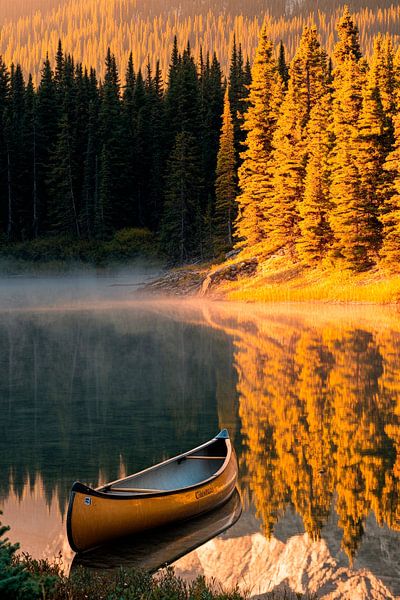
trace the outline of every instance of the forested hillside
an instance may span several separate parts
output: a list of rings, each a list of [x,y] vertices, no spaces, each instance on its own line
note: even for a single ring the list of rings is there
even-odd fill
[[[269,33],[269,21],[263,27],[252,69],[244,58],[239,39],[232,43],[227,88],[217,54],[195,56],[189,44],[182,47],[174,40],[165,84],[159,66],[136,69],[131,56],[122,75],[115,55],[108,49],[102,84],[93,68],[88,71],[59,46],[54,63],[45,61],[38,87],[25,79],[21,68],[0,63],[0,200],[0,221],[5,240],[14,241],[43,237],[62,236],[77,240],[107,240],[120,230],[143,227],[157,235],[163,252],[174,262],[219,256],[234,246],[266,256],[280,251],[310,267],[327,262],[361,272],[380,264],[392,270],[398,269],[400,254],[399,164],[400,130],[398,107],[400,88],[400,53],[390,36],[375,35],[372,54],[368,62],[363,56],[358,29],[347,8],[338,23],[338,40],[330,57],[322,46],[316,26],[306,26],[290,64],[283,44],[277,51]]]
[[[110,45],[122,70],[125,71],[131,50],[136,68],[145,67],[149,54],[154,66],[157,58],[165,74],[169,62],[171,45],[176,34],[181,45],[190,40],[194,56],[198,57],[201,47],[217,52],[226,73],[234,32],[242,42],[244,56],[252,57],[257,44],[258,34],[266,12],[270,14],[268,33],[276,45],[283,39],[290,57],[294,55],[303,27],[311,17],[315,19],[324,46],[331,52],[335,41],[335,26],[342,9],[329,0],[320,0],[322,12],[315,10],[319,3],[311,2],[288,3],[282,0],[254,0],[247,2],[232,0],[220,3],[215,0],[190,0],[180,1],[154,0],[146,2],[142,0],[67,0],[56,2],[52,0],[32,1],[14,0],[10,3],[1,3],[0,16],[14,14],[13,20],[4,22],[0,37],[0,51],[7,63],[20,63],[25,73],[31,72],[38,82],[41,64],[47,53],[52,57],[56,52],[58,40],[62,39],[67,52],[86,65],[95,67],[100,77],[104,75],[104,57]],[[356,0],[353,4],[361,31],[361,47],[368,56],[372,51],[372,37],[379,31],[399,36],[400,26],[400,8],[397,2],[391,8],[388,2],[380,2],[377,10],[376,2]],[[31,8],[43,6],[43,12],[32,13]],[[16,17],[20,11],[31,16]],[[374,10],[367,9],[369,4]]]

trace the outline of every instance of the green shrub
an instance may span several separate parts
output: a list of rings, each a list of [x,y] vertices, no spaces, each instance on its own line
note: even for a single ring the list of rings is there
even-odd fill
[[[204,577],[198,577],[193,583],[187,583],[175,575],[173,568],[168,568],[153,576],[148,573],[135,570],[120,569],[115,571],[93,571],[79,567],[73,570],[69,577],[64,574],[61,555],[52,563],[45,560],[36,560],[26,554],[17,557],[18,544],[13,545],[6,539],[1,539],[9,529],[0,524],[0,600],[245,600],[246,596],[237,589],[227,593],[217,584],[207,582]],[[291,600],[293,595],[278,592],[265,595],[272,600]],[[295,595],[299,598],[308,596]]]
[[[147,229],[126,228],[117,232],[112,239],[104,241],[92,240],[79,240],[65,236],[47,237],[16,243],[10,243],[0,240],[0,256],[17,260],[46,263],[55,262],[81,262],[91,264],[104,264],[114,261],[119,261],[143,257],[148,258],[157,258],[157,245],[155,236]]]
[[[16,553],[19,548],[19,544],[11,544],[8,539],[3,537],[5,533],[9,530],[9,527],[3,526],[0,521],[0,597],[3,600],[33,600],[45,598],[47,593],[53,589],[57,580],[51,573],[39,572],[34,573],[29,570],[26,562],[16,557]]]

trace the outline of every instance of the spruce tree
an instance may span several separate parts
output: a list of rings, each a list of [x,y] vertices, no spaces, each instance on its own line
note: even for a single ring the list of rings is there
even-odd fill
[[[0,521],[0,595],[3,600],[31,600],[39,597],[45,592],[43,583],[29,574],[28,570],[22,564],[17,562],[16,558],[16,554],[19,548],[19,544],[11,544],[9,540],[4,535],[9,531],[9,527],[4,526]]]
[[[35,142],[36,152],[37,178],[36,200],[35,213],[33,227],[35,237],[46,232],[48,227],[47,210],[50,200],[50,196],[47,184],[49,177],[49,171],[50,157],[54,149],[54,146],[57,139],[60,110],[60,105],[53,73],[49,59],[47,56],[42,69],[41,78],[37,93],[35,129],[36,144]]]
[[[286,54],[284,45],[281,40],[279,47],[278,64],[278,70],[284,85],[284,88],[287,89],[289,78],[289,71],[288,66],[286,60]]]
[[[8,171],[8,163],[6,121],[6,113],[9,104],[10,88],[10,72],[0,55],[0,173],[4,174],[0,178],[0,228],[6,232],[9,219],[8,208],[8,179],[6,175]]]
[[[234,129],[229,100],[229,90],[227,89],[225,95],[223,119],[217,163],[215,191],[216,195],[216,200],[213,231],[214,237],[214,246],[216,254],[225,252],[232,248],[233,242],[233,223],[235,211],[235,203],[237,184],[237,177],[235,167],[235,150]]]
[[[343,70],[341,68],[346,62],[349,57],[353,62],[358,62],[362,56],[360,46],[359,31],[349,10],[348,6],[345,6],[342,16],[337,25],[338,41],[334,50],[334,56],[337,67],[335,74],[335,78],[340,78],[343,74]]]
[[[196,141],[193,135],[187,132],[182,132],[177,135],[175,146],[168,162],[164,211],[161,227],[161,246],[165,253],[172,261],[182,263],[195,257],[201,256],[201,244],[202,228],[200,208],[202,185],[200,162],[200,158],[196,150]]]
[[[96,236],[96,225],[101,225],[101,221],[96,220],[96,209],[99,205],[99,164],[98,141],[98,106],[96,102],[91,101],[89,107],[89,111],[86,148],[84,152],[82,198],[80,216],[80,229],[84,238],[91,239]]]
[[[80,239],[80,230],[78,209],[77,196],[74,184],[74,174],[76,167],[73,160],[71,124],[65,107],[64,113],[61,119],[56,145],[51,158],[50,169],[50,175],[48,181],[48,187],[50,194],[48,209],[48,214],[51,230],[56,233],[74,236]]]
[[[359,173],[360,185],[360,193],[363,200],[365,212],[368,216],[370,233],[370,244],[369,253],[372,261],[376,260],[381,240],[381,226],[379,220],[379,215],[383,199],[385,184],[385,172],[383,168],[387,152],[387,143],[388,119],[385,114],[381,98],[379,85],[380,79],[381,45],[378,37],[368,74],[362,93],[362,105],[357,127],[357,133],[354,140],[354,148],[355,164]]]
[[[339,41],[335,49],[336,64],[334,74],[333,113],[333,131],[335,139],[331,162],[332,168],[331,189],[332,207],[330,213],[330,223],[334,236],[332,247],[335,260],[343,263],[345,267],[356,270],[363,270],[371,265],[370,251],[371,243],[371,221],[369,212],[361,192],[361,180],[356,160],[358,124],[363,101],[362,90],[365,78],[365,68],[362,62],[357,28],[346,7],[343,16],[338,25]]]
[[[96,222],[101,225],[97,228],[97,236],[110,234],[112,230],[117,228],[123,220],[127,200],[122,192],[124,181],[122,175],[124,168],[124,162],[126,158],[124,154],[124,143],[120,80],[115,57],[108,48],[106,59],[106,72],[102,88],[99,115],[101,157],[99,171],[100,182],[99,187],[99,206],[100,214],[96,218]]]
[[[331,109],[331,95],[329,90],[315,105],[311,111],[310,118],[307,128],[306,146],[307,156],[307,164],[305,173],[304,194],[302,200],[299,204],[300,226],[300,235],[296,241],[297,254],[304,263],[310,266],[314,266],[322,261],[332,241],[332,233],[329,222],[329,212],[331,207],[330,190],[330,167],[329,160],[332,143],[332,134],[330,129]]]
[[[211,63],[208,55],[204,68],[200,84],[201,88],[201,147],[204,177],[204,192],[205,198],[211,200],[211,211],[214,207],[215,189],[215,175],[217,164],[217,157],[219,145],[219,138],[222,122],[221,116],[223,112],[224,102],[224,92],[222,82],[222,74],[221,67],[214,53]]]
[[[163,206],[164,180],[165,175],[164,168],[166,157],[166,148],[167,138],[165,116],[165,107],[163,83],[159,62],[157,60],[153,83],[148,93],[149,115],[149,155],[150,159],[149,166],[149,175],[148,200],[147,204],[148,208],[148,216],[146,224],[152,231],[158,231],[162,214]]]
[[[25,85],[21,67],[12,65],[11,70],[9,103],[4,113],[6,140],[7,166],[7,192],[8,204],[7,235],[9,239],[16,239],[20,236],[24,225],[22,221],[24,217],[24,202],[26,194],[26,149],[24,143],[24,123],[26,106],[25,105]]]
[[[272,143],[271,168],[273,174],[266,213],[265,232],[268,239],[267,245],[271,251],[287,245],[293,250],[293,245],[299,234],[299,203],[303,197],[307,152],[306,142],[307,128],[312,109],[326,93],[328,88],[328,72],[326,55],[320,45],[315,27],[305,27],[297,52],[291,63],[289,72],[290,76],[288,88],[283,104]]]
[[[387,271],[395,272],[399,272],[400,256],[400,112],[394,117],[394,137],[395,141],[392,150],[388,155],[384,164],[384,168],[388,176],[386,184],[386,196],[385,201],[381,208],[380,218],[383,226],[383,243],[380,252],[381,263]]]
[[[106,144],[103,144],[98,167],[98,188],[95,195],[94,234],[97,239],[103,240],[109,238],[113,229],[113,210],[112,201],[115,190],[113,190],[113,175],[112,171],[110,151]]]
[[[248,90],[245,86],[250,84],[249,77],[249,70],[246,71],[243,62],[243,55],[241,45],[237,45],[236,36],[234,36],[228,82],[229,92],[229,98],[234,126],[235,136],[235,141],[236,159],[238,166],[240,163],[240,155],[242,151],[242,145],[246,136],[243,126],[244,122],[244,117],[247,107]],[[250,66],[248,62],[247,69]]]
[[[239,180],[240,194],[238,198],[239,213],[235,226],[238,247],[250,247],[263,239],[265,229],[266,207],[266,198],[270,188],[271,176],[268,166],[272,148],[272,138],[275,130],[282,93],[282,85],[273,51],[273,44],[268,38],[266,24],[263,25],[252,71],[252,83],[250,87],[249,102],[249,107],[245,115],[244,130],[247,134],[246,141],[246,148],[242,155],[242,165],[239,171]]]

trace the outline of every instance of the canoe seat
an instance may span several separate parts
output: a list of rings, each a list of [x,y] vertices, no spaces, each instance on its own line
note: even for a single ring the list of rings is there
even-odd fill
[[[125,492],[136,493],[134,492],[141,493],[161,493],[166,491],[164,490],[157,489],[137,488],[132,488],[122,487],[120,488],[116,487],[112,487],[108,490],[114,492]]]
[[[205,456],[191,455],[184,458],[189,459],[208,460],[225,460],[226,457],[214,456]]]

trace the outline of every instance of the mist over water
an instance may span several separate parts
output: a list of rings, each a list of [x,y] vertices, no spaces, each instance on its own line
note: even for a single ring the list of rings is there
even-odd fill
[[[115,302],[126,302],[133,298],[136,291],[144,284],[159,275],[162,271],[161,265],[156,265],[152,263],[140,262],[130,266],[122,266],[115,268],[71,266],[67,272],[58,273],[44,268],[30,273],[18,271],[18,265],[13,269],[12,263],[0,264],[0,310],[51,309],[64,307],[68,309],[105,304]]]

